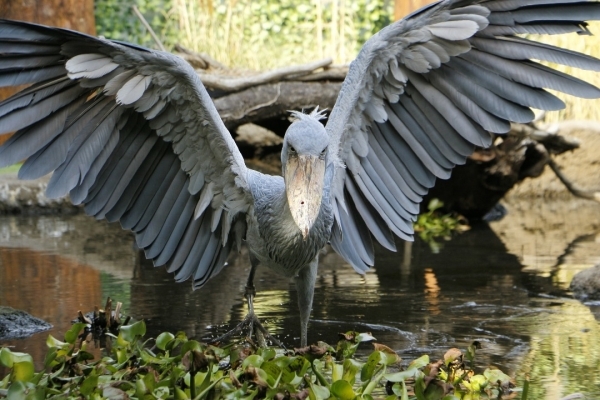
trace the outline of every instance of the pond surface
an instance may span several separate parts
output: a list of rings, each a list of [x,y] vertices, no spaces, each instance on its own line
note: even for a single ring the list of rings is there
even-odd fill
[[[476,360],[479,367],[496,366],[515,378],[520,385],[526,376],[531,380],[530,399],[558,399],[574,392],[584,393],[590,399],[600,398],[600,303],[583,304],[569,296],[568,283],[576,272],[600,263],[600,206],[588,203],[549,203],[521,202],[508,205],[509,217],[489,225],[481,224],[443,244],[437,254],[428,245],[418,240],[410,247],[398,241],[399,253],[377,250],[376,267],[363,276],[358,275],[330,248],[322,254],[308,341],[337,342],[337,333],[349,330],[370,331],[380,342],[394,349],[407,361],[426,353],[436,358],[453,346],[464,350],[474,339],[483,343]],[[226,268],[204,288],[193,292],[189,283],[178,284],[161,268],[154,268],[133,248],[131,236],[117,227],[79,215],[51,217],[0,217],[0,304],[24,310],[53,324],[54,328],[25,339],[16,339],[0,343],[31,354],[39,361],[46,353],[45,341],[49,333],[61,339],[78,310],[91,311],[95,305],[102,307],[107,296],[124,303],[124,313],[138,319],[145,319],[151,336],[164,331],[185,331],[188,337],[199,339],[223,333],[242,319],[246,311],[242,296],[249,265],[246,249],[233,257]],[[254,279],[258,291],[255,308],[269,329],[290,347],[299,346],[299,321],[294,284],[262,268]]]

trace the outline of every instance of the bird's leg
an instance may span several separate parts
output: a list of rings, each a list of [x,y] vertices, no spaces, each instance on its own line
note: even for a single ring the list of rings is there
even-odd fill
[[[300,270],[298,274],[295,278],[295,282],[298,295],[298,301],[300,313],[301,331],[301,347],[307,346],[307,331],[309,319],[311,313],[314,293],[314,289],[317,275],[318,261],[318,255],[309,265]]]
[[[257,259],[251,256],[251,269],[245,288],[244,296],[248,304],[248,313],[244,319],[233,329],[219,337],[210,341],[211,343],[224,342],[230,339],[234,336],[240,333],[246,328],[248,331],[247,337],[250,338],[255,334],[259,347],[266,347],[266,339],[270,340],[277,346],[286,349],[281,342],[271,335],[263,326],[254,311],[253,302],[256,292],[253,282],[256,269],[259,263]],[[254,328],[256,328],[256,333],[254,333]]]

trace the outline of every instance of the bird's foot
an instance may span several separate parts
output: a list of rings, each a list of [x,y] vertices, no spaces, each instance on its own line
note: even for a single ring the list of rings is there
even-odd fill
[[[270,334],[266,328],[262,324],[254,312],[247,314],[245,318],[235,327],[231,330],[216,338],[209,340],[210,343],[221,343],[226,342],[245,331],[247,331],[246,340],[253,342],[252,337],[254,334],[258,347],[267,347],[267,340],[271,341],[276,346],[285,349],[285,346],[280,341]]]

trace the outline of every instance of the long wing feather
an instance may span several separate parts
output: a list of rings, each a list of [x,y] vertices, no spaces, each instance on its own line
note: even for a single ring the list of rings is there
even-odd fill
[[[84,203],[87,214],[119,222],[135,232],[137,241],[156,265],[166,265],[178,280],[193,278],[195,287],[201,286],[222,268],[234,241],[245,234],[245,215],[254,204],[246,182],[247,170],[241,155],[194,70],[184,61],[168,53],[152,51],[136,46],[99,39],[71,31],[20,22],[0,20],[0,86],[29,83],[30,87],[0,103],[0,134],[18,130],[0,149],[0,167],[26,159],[20,173],[21,178],[34,178],[53,172],[47,192],[52,198],[70,194],[75,204]]]
[[[476,146],[491,146],[492,133],[505,133],[510,127],[510,122],[530,122],[534,117],[531,107],[547,110],[557,110],[564,107],[564,103],[544,89],[551,89],[583,98],[600,98],[599,88],[531,60],[543,60],[600,72],[600,60],[572,51],[536,42],[514,35],[527,33],[556,34],[572,32],[588,34],[586,20],[600,20],[600,2],[579,0],[445,0],[428,6],[385,28],[366,43],[351,66],[326,127],[331,137],[332,154],[337,155],[333,190],[335,223],[331,241],[334,248],[360,273],[374,263],[369,252],[371,241],[356,239],[363,236],[365,228],[383,245],[390,248],[391,241],[382,226],[408,241],[412,238],[412,221],[416,218],[419,203],[437,178],[447,179],[454,165],[463,164]]]

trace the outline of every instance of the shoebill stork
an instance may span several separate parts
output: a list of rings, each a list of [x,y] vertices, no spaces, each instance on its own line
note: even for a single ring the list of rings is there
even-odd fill
[[[185,61],[171,54],[55,28],[7,20],[0,22],[0,86],[32,85],[0,104],[0,133],[17,131],[0,149],[1,167],[26,159],[19,172],[20,179],[34,179],[53,172],[46,191],[51,198],[67,195],[94,218],[120,222],[123,228],[132,230],[145,256],[174,274],[176,281],[192,280],[194,288],[200,288],[223,269],[229,253],[246,241],[252,266],[246,293],[252,301],[252,275],[260,264],[296,281],[301,319],[301,344],[305,346],[320,251],[328,243],[360,274],[374,264],[373,239],[389,250],[395,250],[395,237],[411,241],[419,204],[437,178],[448,179],[454,165],[463,164],[476,146],[490,147],[494,133],[507,133],[511,121],[524,123],[534,120],[533,109],[560,110],[565,104],[545,88],[584,98],[600,98],[600,89],[532,60],[542,60],[598,71],[600,62],[590,56],[536,42],[522,34],[589,34],[586,21],[600,19],[600,2],[580,0],[444,0],[426,7],[389,26],[368,40],[352,64],[325,127],[323,113],[293,113],[294,119],[285,136],[282,151],[282,177],[266,175],[248,168],[197,74]]]

